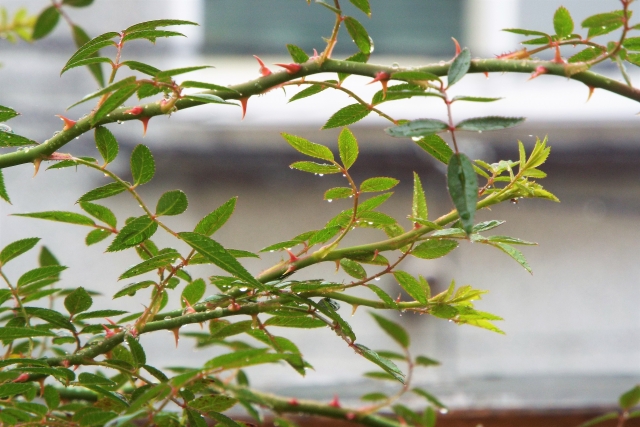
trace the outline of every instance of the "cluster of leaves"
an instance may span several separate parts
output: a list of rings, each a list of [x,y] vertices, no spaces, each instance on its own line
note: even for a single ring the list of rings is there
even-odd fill
[[[206,426],[208,418],[225,427],[249,425],[222,414],[239,404],[258,423],[263,422],[261,407],[271,409],[278,425],[293,426],[286,413],[307,413],[361,422],[372,426],[407,425],[434,427],[436,412],[447,408],[426,390],[410,386],[414,367],[438,365],[435,360],[410,354],[410,337],[400,324],[372,311],[376,324],[397,343],[401,351],[373,350],[358,341],[354,328],[342,317],[340,303],[350,305],[353,314],[358,307],[425,314],[502,333],[494,323],[502,318],[476,309],[474,304],[486,291],[453,283],[444,291],[433,296],[427,279],[397,268],[408,256],[428,261],[448,255],[463,241],[483,243],[501,250],[531,272],[523,254],[513,246],[534,244],[513,237],[483,234],[505,223],[499,219],[475,223],[475,210],[521,198],[557,199],[537,182],[546,176],[540,168],[551,152],[545,140],[537,140],[529,155],[519,142],[519,160],[493,163],[470,159],[458,150],[456,136],[463,131],[479,132],[509,128],[524,121],[521,117],[483,116],[454,122],[451,106],[457,102],[494,102],[499,98],[449,95],[449,90],[472,69],[470,50],[458,49],[443,77],[424,70],[377,70],[373,79],[383,87],[367,102],[342,85],[356,65],[366,63],[374,45],[361,22],[344,14],[338,2],[315,1],[336,15],[334,30],[323,53],[311,58],[297,45],[286,46],[295,64],[284,64],[287,72],[274,76],[260,60],[262,80],[232,87],[197,81],[176,82],[173,77],[207,67],[201,66],[164,70],[133,60],[119,61],[126,42],[184,35],[164,28],[195,23],[170,19],[144,22],[90,39],[77,25],[71,24],[79,47],[61,71],[87,66],[103,87],[72,106],[97,99],[91,113],[75,122],[67,118],[59,140],[92,130],[100,160],[51,151],[31,160],[38,166],[45,160],[57,160],[48,170],[83,166],[108,176],[113,181],[79,196],[76,211],[42,211],[14,215],[88,227],[87,246],[109,240],[106,252],[127,251],[139,259],[118,277],[129,282],[112,295],[113,299],[147,296],[143,312],[131,313],[101,306],[93,311],[95,292],[60,285],[65,268],[45,246],[40,249],[39,266],[12,279],[5,265],[38,245],[39,238],[20,239],[0,250],[0,279],[7,285],[0,293],[0,339],[7,349],[0,365],[0,421],[7,425],[127,426],[142,422],[160,426]],[[146,124],[153,115],[169,114],[182,107],[237,99],[245,109],[248,97],[283,84],[310,85],[291,97],[289,102],[313,96],[328,88],[345,92],[356,102],[333,113],[323,128],[341,128],[336,151],[287,132],[281,135],[292,148],[312,159],[293,162],[290,168],[307,173],[343,175],[345,185],[326,189],[324,200],[351,203],[321,227],[263,248],[261,252],[283,252],[281,260],[256,277],[243,266],[241,259],[261,255],[245,250],[225,247],[212,237],[232,216],[237,200],[232,197],[185,231],[174,230],[163,222],[165,217],[183,214],[190,203],[182,190],[168,190],[151,206],[137,192],[156,175],[155,159],[147,145],[136,145],[129,158],[131,179],[124,179],[109,168],[120,152],[118,141],[105,125],[116,120],[137,119]],[[277,334],[278,328],[328,328],[354,352],[379,368],[365,377],[400,384],[396,395],[371,391],[360,398],[370,406],[359,409],[342,408],[336,398],[330,405],[273,396],[252,389],[245,368],[272,363],[287,365],[302,376],[311,366],[293,341]],[[394,123],[385,131],[393,137],[408,138],[447,167],[447,184],[454,210],[438,218],[431,217],[420,176],[414,172],[413,195],[407,228],[380,210],[399,180],[381,175],[356,183],[350,172],[361,151],[354,133],[346,127],[367,117],[372,111]],[[177,346],[179,335],[194,339],[197,347],[216,347],[221,353],[201,366],[156,367],[147,357],[139,336],[161,330],[174,331]],[[384,103],[414,97],[436,98],[446,106],[448,122],[432,118],[394,119],[379,109]],[[328,61],[343,24],[358,50],[335,79],[316,81],[300,79]],[[624,37],[629,28],[628,1],[623,1],[624,11],[585,20],[584,27],[623,28],[623,41],[606,51],[610,58],[622,58],[633,43]],[[563,7],[554,16],[555,36],[546,35],[544,48],[584,42],[604,33],[594,30],[586,41],[572,36],[573,23]],[[49,35],[63,14],[62,6],[84,7],[92,0],[64,0],[45,9],[34,22],[33,39]],[[352,279],[347,281],[295,280],[296,271],[324,262],[332,262]],[[14,133],[5,124],[0,125],[0,147],[19,147],[13,155],[48,147]],[[110,197],[128,192],[143,212],[121,222],[107,205]],[[341,246],[346,235],[362,228],[381,230],[383,240],[356,247]],[[409,297],[395,299],[374,281],[388,274]],[[429,407],[419,412],[398,402],[407,391],[423,397]],[[195,278],[189,266],[205,264],[220,268],[223,274]],[[635,388],[620,399],[625,418],[640,396]],[[153,239],[161,229],[175,238],[176,247],[160,247]],[[160,95],[159,101],[133,107],[123,106],[135,93],[139,99]],[[384,420],[373,413],[390,406],[399,421]],[[182,326],[208,322],[207,330],[179,333]],[[13,109],[0,106],[0,123],[19,115]],[[367,16],[372,12],[368,0],[349,0]],[[122,67],[144,74],[116,80],[117,71]],[[366,288],[373,294],[371,299],[355,295],[349,290]],[[10,200],[0,173],[0,199]],[[108,80],[103,79],[101,64],[112,67]],[[101,49],[115,48],[113,57],[102,56]],[[203,93],[185,94],[184,89],[206,89]],[[450,133],[451,146],[439,134]]]

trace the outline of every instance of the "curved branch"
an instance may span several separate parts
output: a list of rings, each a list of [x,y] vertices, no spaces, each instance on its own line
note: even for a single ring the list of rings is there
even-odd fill
[[[560,64],[550,61],[487,59],[477,59],[472,61],[469,72],[474,73],[499,72],[533,73],[543,66],[546,74],[559,76],[579,81],[592,88],[600,88],[627,98],[640,102],[640,90],[602,75],[589,71],[575,72],[587,64]],[[265,93],[285,83],[301,77],[327,72],[337,72],[372,77],[381,72],[389,73],[393,77],[393,73],[407,71],[407,69],[329,59],[321,63],[315,59],[301,65],[299,72],[291,74],[285,71],[279,72],[238,85],[230,86],[231,91],[207,91],[202,93],[214,94],[226,100],[246,98]],[[128,113],[129,107],[119,107],[93,126],[91,124],[91,116],[80,119],[75,126],[54,136],[40,145],[27,149],[0,155],[0,169],[47,159],[53,153],[77,137],[87,132],[93,127],[119,121],[136,120],[165,114],[159,101],[140,105],[142,112],[136,116]],[[413,71],[424,71],[441,76],[447,76],[450,63],[435,64],[413,69]],[[204,103],[186,99],[181,99],[174,104],[178,110],[194,107]]]

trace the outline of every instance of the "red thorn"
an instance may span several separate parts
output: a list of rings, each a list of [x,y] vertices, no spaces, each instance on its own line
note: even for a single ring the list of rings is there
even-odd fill
[[[315,60],[320,58],[320,57],[316,49],[314,47],[313,52],[314,53],[312,57],[310,57],[311,60]]]
[[[401,298],[402,294],[400,292],[399,294],[395,301],[397,303],[401,302]]]
[[[115,335],[115,333],[105,325],[101,325],[105,331],[105,336],[106,338],[110,338]]]
[[[250,98],[246,97],[244,97],[239,99],[242,107],[242,119],[244,119],[246,114],[248,99]]]
[[[111,325],[116,326],[117,326],[117,323],[112,320],[108,318],[105,318],[105,320],[107,320]]]
[[[373,260],[375,260],[377,257],[379,253],[379,250],[377,249],[374,250],[374,255],[372,259]]]
[[[387,86],[388,80],[389,80],[391,76],[389,73],[385,72],[377,72],[375,75],[374,79],[368,83],[366,84],[371,84],[376,82],[380,82],[382,86],[383,94],[383,98],[386,98]]]
[[[291,273],[295,271],[297,269],[295,265],[291,264],[285,272],[284,274],[286,275]]]
[[[497,59],[525,59],[530,57],[530,55],[526,48],[513,52],[509,52],[501,54],[496,56]]]
[[[456,51],[456,56],[460,54],[461,52],[461,48],[459,43],[456,39],[452,37],[452,39],[455,45]]]
[[[185,297],[183,297],[183,301],[185,302],[186,307],[183,311],[183,315],[188,314],[192,314],[197,312]]]
[[[146,134],[148,126],[149,121],[151,117],[143,117],[138,119],[143,123],[143,137],[147,135]]]
[[[353,421],[356,417],[356,414],[352,412],[348,412],[345,416],[347,420]]]
[[[341,407],[338,396],[336,395],[335,394],[333,399],[329,404],[329,406],[337,408],[339,408]]]
[[[483,73],[488,80],[489,77],[489,73],[485,71],[485,72]]]
[[[545,74],[549,71],[548,70],[546,67],[542,66],[538,66],[535,71],[531,76],[529,79],[530,80],[531,80],[541,75],[541,74]]]
[[[260,66],[259,70],[262,76],[265,77],[273,73],[271,71],[266,67],[264,63],[258,56],[254,55],[253,54],[254,57],[258,62]]]
[[[17,378],[12,381],[15,383],[26,382],[29,378],[29,374],[27,373],[21,373]]]
[[[36,158],[38,159],[34,159],[33,164],[34,162],[34,173],[33,177],[35,177],[37,174],[39,170],[41,163],[43,159],[41,158]]]
[[[38,380],[38,381],[40,385],[40,397],[43,397],[44,395],[45,382],[45,378],[42,378]]]
[[[554,59],[552,62],[561,64],[565,64],[566,62],[562,57],[561,55],[559,46],[556,45],[555,48],[555,54]]]
[[[290,257],[290,262],[292,263],[298,260],[299,259],[291,250],[287,249],[286,250]]]
[[[231,303],[227,306],[228,310],[233,312],[237,311],[241,309],[241,306],[237,303],[235,301]]]
[[[58,117],[62,120],[63,120],[64,124],[63,131],[69,130],[75,126],[77,122],[61,115],[55,115]]]
[[[135,106],[130,109],[125,111],[124,114],[128,114],[137,115],[141,114],[143,111],[143,107],[139,106]]]
[[[288,402],[290,405],[295,406],[299,405],[299,403],[296,398],[291,398]]]
[[[175,340],[176,348],[178,347],[179,339],[179,331],[180,327],[175,327],[177,328],[171,329],[171,330],[174,335]]]
[[[589,90],[589,92],[588,97],[586,102],[588,102],[591,98],[595,90],[595,87],[591,86],[588,86]]]
[[[301,65],[295,63],[285,64],[281,63],[277,63],[273,65],[276,65],[286,69],[288,74],[295,74],[301,70]]]
[[[61,365],[66,368],[67,368],[71,365],[70,364],[69,360],[63,360],[62,362],[61,360]]]

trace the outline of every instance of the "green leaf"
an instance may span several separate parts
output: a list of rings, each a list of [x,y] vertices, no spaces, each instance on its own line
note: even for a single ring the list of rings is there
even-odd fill
[[[78,377],[78,382],[84,385],[95,385],[116,386],[117,384],[113,381],[108,378],[87,372],[82,372]]]
[[[50,336],[54,337],[57,335],[45,329],[37,329],[21,327],[0,327],[0,340],[13,340],[22,338],[26,338],[46,336]]]
[[[42,219],[66,223],[81,225],[91,226],[95,226],[95,222],[90,218],[84,215],[72,212],[58,211],[43,211],[45,212],[40,212],[20,214],[13,214],[13,216],[27,217],[32,218]]]
[[[341,258],[340,263],[343,269],[348,275],[357,279],[364,279],[368,276],[365,270],[359,263],[347,258]]]
[[[151,237],[157,231],[158,223],[154,221],[146,215],[144,215],[133,220],[122,228],[106,251],[111,252],[119,251],[138,245]]]
[[[29,391],[33,388],[33,385],[29,383],[7,383],[0,385],[0,397],[9,397],[20,394],[23,394]]]
[[[178,236],[203,256],[219,267],[245,282],[252,287],[259,289],[264,289],[264,285],[258,281],[230,254],[217,242],[206,236],[197,233],[189,232],[181,232]]]
[[[498,235],[494,235],[494,236],[487,237],[486,241],[493,242],[497,242],[510,244],[523,245],[538,245],[534,242],[530,242],[522,240],[521,239],[507,236]]]
[[[197,279],[187,285],[184,289],[181,296],[181,305],[186,306],[184,299],[191,305],[195,304],[203,297],[206,290],[206,284],[203,279]]]
[[[177,36],[186,37],[185,35],[179,32],[172,31],[158,30],[142,30],[138,31],[126,33],[122,39],[122,42],[126,42],[131,41],[137,39],[145,39],[155,43],[157,38],[162,37],[170,37]]]
[[[437,361],[433,359],[429,358],[425,356],[418,356],[416,359],[416,364],[422,366],[436,366],[441,364]]]
[[[327,241],[332,238],[340,232],[340,226],[333,226],[331,227],[326,227],[320,230],[309,239],[309,246],[315,245],[319,243],[323,243]]]
[[[382,329],[402,347],[406,349],[410,344],[410,339],[409,335],[403,327],[397,323],[390,320],[374,313],[370,313],[374,318],[380,327]]]
[[[519,251],[513,247],[507,244],[498,242],[492,242],[491,244],[505,253],[511,257],[519,263],[526,270],[530,273],[532,273],[531,267],[528,264],[523,254]]]
[[[218,96],[211,94],[193,94],[189,95],[185,95],[183,98],[192,100],[204,103],[222,104],[233,105],[238,106],[238,104],[231,102],[226,101],[222,98]]]
[[[272,326],[287,327],[307,329],[314,328],[327,327],[326,323],[321,320],[306,316],[298,316],[294,317],[284,316],[273,316],[265,321],[264,324],[266,326]]]
[[[556,33],[560,38],[564,38],[572,34],[574,29],[574,24],[570,14],[568,10],[564,6],[560,6],[556,11],[554,15],[553,20],[554,29]]]
[[[295,149],[301,153],[311,157],[317,158],[332,162],[334,159],[333,153],[326,147],[322,145],[314,143],[306,139],[285,133],[282,133],[283,138]]]
[[[497,101],[503,99],[503,98],[482,97],[464,96],[455,96],[452,100],[451,102],[458,101],[480,102],[484,103]]]
[[[640,51],[640,37],[633,37],[629,38],[626,38],[623,42],[623,47],[629,50],[636,51]],[[0,118],[1,116],[1,109],[0,111]]]
[[[390,189],[396,186],[399,182],[399,180],[393,178],[385,177],[377,177],[375,178],[371,178],[363,181],[360,187],[360,192],[374,192],[385,191]]]
[[[138,282],[127,285],[120,290],[114,294],[113,299],[115,299],[124,296],[133,296],[139,290],[152,286],[156,284],[153,280],[148,280],[146,281]]]
[[[417,218],[424,219],[428,219],[428,208],[426,199],[422,185],[418,174],[414,172],[414,187],[413,191],[412,212],[412,217]]]
[[[586,422],[582,423],[579,427],[589,427],[597,425],[609,420],[615,420],[619,419],[620,415],[617,411],[613,411],[615,412],[610,412],[594,418]]]
[[[309,60],[309,56],[304,52],[304,50],[297,46],[292,44],[287,44],[286,47],[294,62],[300,64],[307,62]]]
[[[184,81],[179,85],[184,88],[197,88],[213,90],[225,92],[238,93],[236,90],[228,87],[214,84],[210,83],[194,81]],[[157,71],[149,74],[156,75],[159,70],[156,70]],[[142,64],[145,65],[147,64]]]
[[[189,406],[192,408],[202,412],[206,415],[208,415],[213,412],[222,412],[227,410],[234,406],[237,402],[237,399],[227,396],[218,394],[220,395],[208,395],[199,397],[193,401],[189,402]]]
[[[292,96],[288,102],[291,102],[317,94],[328,88],[329,87],[321,84],[313,84],[308,87],[304,89]],[[327,80],[327,82],[332,83],[338,83],[334,80]]]
[[[398,270],[393,272],[394,277],[398,282],[401,287],[413,298],[421,304],[426,305],[428,296],[424,287],[418,280],[408,273],[400,270]]]
[[[446,406],[431,394],[422,389],[418,388],[413,388],[411,391],[416,394],[424,398],[430,403],[437,407],[442,408],[446,408]],[[440,363],[435,363],[438,364]]]
[[[349,169],[355,162],[358,156],[359,151],[358,146],[357,140],[353,134],[348,128],[344,128],[339,135],[338,139],[339,155],[345,169]]]
[[[16,111],[8,107],[2,106],[0,104],[0,122],[4,122],[19,115]]]
[[[91,306],[93,302],[92,298],[86,290],[82,287],[79,287],[73,291],[66,296],[64,301],[64,305],[68,312],[72,315],[88,310]]]
[[[489,220],[491,221],[486,221],[478,223],[479,224],[474,225],[473,230],[472,228],[473,233],[478,233],[486,231],[497,227],[505,223],[505,221],[495,220]]]
[[[113,182],[97,188],[86,193],[78,199],[78,202],[85,202],[97,200],[114,196],[121,193],[126,190],[126,187],[117,182]]]
[[[198,24],[194,22],[190,21],[173,19],[162,19],[156,20],[147,21],[136,24],[129,27],[122,32],[127,33],[136,31],[151,30],[161,27],[171,26],[178,25],[193,25],[198,26]]]
[[[164,193],[157,202],[156,211],[156,216],[168,215],[168,216],[181,214],[188,208],[188,202],[186,194],[180,190],[172,190]]]
[[[373,47],[373,43],[366,30],[362,24],[354,18],[350,17],[345,17],[343,21],[346,27],[349,34],[361,53],[368,55],[372,53]]]
[[[106,128],[102,126],[98,126],[95,130],[94,135],[97,148],[104,160],[105,164],[111,163],[117,156],[119,149],[117,141],[111,132]]]
[[[418,119],[385,129],[386,133],[394,137],[420,137],[435,134],[449,129],[448,124],[440,120],[434,119]]]
[[[448,71],[448,88],[455,84],[463,78],[469,70],[471,62],[471,56],[470,52],[468,48],[464,48],[454,59],[451,64]]]
[[[619,401],[620,408],[627,411],[640,403],[640,385],[636,385],[635,387],[627,391],[620,396]]]
[[[44,388],[43,395],[48,408],[52,410],[57,409],[60,404],[60,397],[58,391],[54,387],[50,385],[46,385]]]
[[[75,315],[73,319],[77,321],[95,318],[105,317],[118,316],[129,312],[121,310],[105,309],[107,310],[98,310],[89,312],[85,312]]]
[[[358,103],[346,106],[339,110],[331,116],[322,128],[323,129],[328,129],[350,125],[361,120],[367,116],[371,111],[368,107]]]
[[[488,116],[486,117],[481,117],[464,120],[456,125],[456,130],[477,131],[485,131],[505,129],[513,127],[523,122],[526,119],[522,117],[508,117]]]
[[[361,396],[360,399],[366,401],[383,401],[388,399],[389,398],[386,394],[378,392],[372,392]]]
[[[115,228],[117,224],[117,220],[115,216],[111,210],[103,206],[87,202],[81,202],[80,205],[81,208],[90,215],[112,227]]]
[[[144,184],[150,181],[153,177],[155,173],[155,162],[149,148],[139,143],[132,152],[130,162],[132,175],[134,183],[136,186]]]
[[[49,323],[54,327],[67,329],[71,331],[75,331],[75,328],[71,322],[64,316],[57,311],[44,308],[34,307],[23,307],[27,315],[41,319]]]
[[[355,344],[356,347],[362,355],[364,357],[368,360],[374,363],[380,367],[389,374],[393,376],[396,380],[404,384],[404,378],[405,376],[399,368],[391,361],[378,355],[377,353],[363,345],[359,344]]]
[[[264,348],[265,349],[259,349],[241,350],[219,356],[212,359],[205,363],[205,369],[213,369],[217,368],[228,369],[240,368],[257,364],[272,363],[285,359],[291,355],[267,353],[268,349]]]
[[[97,64],[103,63],[107,63],[113,66],[113,62],[109,58],[105,57],[92,56],[92,57],[79,60],[73,63],[67,65],[64,71],[82,66],[96,66],[100,66]]]
[[[132,70],[141,72],[148,75],[152,76],[156,76],[161,70],[148,64],[136,61],[128,60],[130,61],[124,61],[119,64],[121,65],[125,65]],[[182,87],[187,87],[186,85]]]
[[[116,46],[116,43],[110,39],[120,36],[118,32],[108,32],[94,38],[83,44],[71,57],[61,72],[61,74],[65,72],[68,66],[78,61],[95,55],[101,48],[109,46]]]
[[[1,170],[0,171],[0,198],[11,204],[10,199],[5,186],[3,174]]]
[[[467,234],[471,234],[478,196],[478,186],[477,177],[472,164],[466,155],[459,153],[452,156],[448,164],[447,179],[449,193],[457,210],[464,229]]]
[[[18,147],[23,146],[38,145],[37,142],[19,135],[14,134],[13,132],[8,132],[0,129],[0,147]]]
[[[11,243],[4,247],[0,253],[0,266],[4,266],[8,262],[13,259],[23,254],[34,247],[40,240],[40,238],[35,237],[33,238],[28,238],[15,241]]]
[[[624,12],[621,10],[593,15],[585,19],[581,24],[583,28],[589,28],[589,38],[598,35],[607,34],[598,32],[598,29],[603,31],[606,30],[612,31],[622,26],[623,24]],[[594,33],[592,35],[592,29],[594,29]]]
[[[60,17],[60,13],[55,6],[49,6],[42,11],[39,15],[35,23],[33,28],[32,39],[37,40],[41,39],[45,37],[54,30],[58,22]]]
[[[85,244],[88,246],[98,243],[104,240],[109,237],[112,233],[109,231],[102,229],[96,229],[89,232],[85,238]]]
[[[337,188],[332,188],[328,190],[324,193],[324,200],[330,200],[338,199],[347,198],[353,195],[353,189],[349,187],[335,187]]]
[[[63,0],[61,4],[67,5],[73,7],[86,7],[92,4],[94,0]]]
[[[213,234],[224,225],[233,213],[236,205],[237,197],[233,197],[202,219],[195,227],[194,232],[207,236],[211,236]]]
[[[444,256],[458,247],[458,242],[448,239],[431,239],[417,245],[412,251],[411,254],[419,258],[426,259],[435,259]]]
[[[146,355],[144,350],[141,344],[134,337],[129,334],[126,334],[125,338],[130,350],[133,357],[136,368],[146,364]]]
[[[180,255],[176,252],[166,252],[168,253],[163,253],[148,259],[130,268],[121,275],[118,280],[129,278],[160,268],[165,268],[170,266],[172,262],[176,260]]]
[[[114,83],[97,91],[85,96],[79,101],[73,104],[66,109],[68,109],[85,102],[91,99],[99,97],[119,90],[134,87],[136,87],[136,80],[135,76],[131,76],[124,79]],[[91,121],[93,125],[96,121]],[[106,114],[111,111],[108,111],[104,114]]]
[[[174,76],[192,72],[208,68],[214,68],[211,66],[195,66],[191,67],[186,67],[167,70],[161,71],[156,74],[156,79],[161,79]]]
[[[60,272],[64,271],[68,267],[57,265],[52,265],[50,266],[40,267],[31,270],[25,273],[18,279],[17,286],[19,288],[23,287],[40,280],[53,277],[56,278],[58,277]]]
[[[330,164],[321,164],[313,162],[307,161],[299,161],[301,162],[296,162],[290,165],[290,168],[295,169],[306,172],[318,174],[322,175],[327,174],[338,173],[342,170],[337,166]]]
[[[91,124],[92,126],[99,122],[103,118],[120,106],[136,92],[138,88],[138,84],[131,84],[118,89],[114,92],[104,101],[93,115],[91,119]]]
[[[551,36],[543,32],[523,29],[510,28],[508,29],[503,29],[502,31],[508,32],[521,35],[528,36],[536,36],[534,35],[541,36],[551,38]]]
[[[363,12],[368,16],[370,17],[371,15],[371,10],[369,2],[369,0],[349,0],[352,4]]]

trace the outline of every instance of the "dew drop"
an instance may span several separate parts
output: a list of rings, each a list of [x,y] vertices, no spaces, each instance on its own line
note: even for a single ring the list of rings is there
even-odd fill
[[[239,290],[242,292],[245,292],[249,289],[246,287],[241,287]]]
[[[396,70],[400,68],[399,64],[396,62],[394,62],[391,66],[392,69]]]
[[[13,132],[12,128],[7,125],[3,124],[0,124],[0,131],[2,132],[9,133],[13,133]]]
[[[272,253],[275,251],[273,250],[268,251],[271,253]]]
[[[319,174],[320,177],[323,177],[325,175],[323,174]]]
[[[373,225],[373,222],[368,222],[369,225]]]
[[[78,140],[79,138],[79,136],[74,139]]]
[[[346,174],[342,174],[343,177],[346,177]]]
[[[117,124],[123,124],[123,121],[119,120],[117,120]]]
[[[447,414],[449,412],[447,408],[442,408],[438,411],[442,414]]]
[[[53,134],[54,137],[60,133],[60,131],[55,131]]]
[[[106,177],[110,176],[106,173],[102,174]]]
[[[332,202],[332,199],[330,199],[326,200],[330,203]]]
[[[170,316],[166,316],[165,315],[164,320],[169,320],[172,318]]]
[[[377,277],[373,280],[379,281],[382,279],[379,277]]]
[[[482,130],[479,130],[478,133],[482,133]]]
[[[531,134],[527,136],[532,137],[534,136]]]

